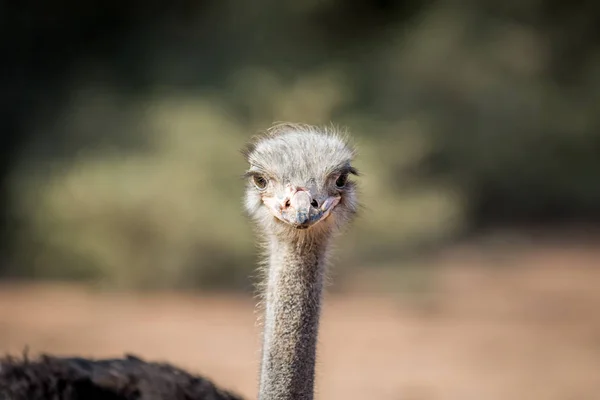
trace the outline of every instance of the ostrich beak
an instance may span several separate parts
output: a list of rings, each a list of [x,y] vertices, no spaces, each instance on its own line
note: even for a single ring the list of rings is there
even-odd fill
[[[282,210],[282,215],[288,223],[297,228],[303,229],[308,227],[319,220],[322,214],[322,211],[312,205],[312,197],[308,191],[302,190],[298,190],[290,196],[289,201]]]
[[[269,208],[276,218],[298,229],[306,229],[327,218],[332,210],[340,201],[340,197],[336,196],[328,197],[321,206],[316,205],[311,194],[308,190],[301,189],[297,189],[292,191],[284,200],[280,202],[273,198],[262,200]]]

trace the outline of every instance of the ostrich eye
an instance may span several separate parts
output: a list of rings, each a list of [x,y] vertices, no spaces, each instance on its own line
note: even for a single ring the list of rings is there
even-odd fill
[[[342,174],[336,179],[335,184],[337,188],[342,188],[346,185],[348,177],[348,174],[344,173],[345,174]]]
[[[264,190],[266,187],[268,182],[267,181],[264,177],[259,175],[256,175],[253,177],[253,181],[256,187],[260,190]]]

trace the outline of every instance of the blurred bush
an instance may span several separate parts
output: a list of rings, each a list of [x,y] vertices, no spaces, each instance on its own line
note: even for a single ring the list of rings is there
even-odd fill
[[[240,177],[246,167],[239,150],[255,131],[239,121],[219,98],[162,94],[133,105],[127,112],[132,123],[114,124],[112,135],[138,136],[135,141],[145,144],[128,150],[95,147],[83,151],[44,174],[32,172],[31,164],[40,162],[29,158],[15,178],[15,195],[24,228],[17,243],[16,263],[20,274],[46,278],[78,278],[93,279],[110,286],[146,288],[226,285],[249,288],[248,277],[255,267],[254,238],[241,207],[244,183]],[[402,245],[433,236],[446,229],[447,218],[458,211],[457,203],[438,187],[421,187],[405,192],[396,190],[385,160],[392,158],[396,167],[413,164],[424,147],[416,131],[397,151],[378,141],[360,142],[361,156],[358,165],[366,174],[362,187],[365,209],[359,223],[363,225],[343,247],[343,261],[355,265],[384,252],[398,252]],[[288,85],[278,85],[275,78],[259,74],[244,82],[258,82],[264,101],[247,105],[253,108],[251,126],[268,126],[272,113],[291,119],[324,123],[335,108],[343,104],[343,86],[326,73]],[[111,104],[102,92],[88,90],[66,113],[60,129],[73,129],[72,138],[82,129],[78,121],[108,121],[123,112],[99,104]],[[87,129],[98,129],[98,136],[105,127],[90,125]],[[240,91],[237,80],[231,90]]]
[[[32,275],[63,278],[73,276],[100,278],[109,284],[124,287],[183,287],[209,281],[213,283],[240,284],[234,265],[242,263],[252,248],[249,229],[244,225],[239,206],[242,186],[240,176],[244,166],[237,154],[241,133],[217,105],[193,99],[168,97],[144,102],[128,112],[139,122],[131,132],[121,129],[121,134],[143,136],[145,149],[128,152],[103,149],[84,152],[43,177],[27,172],[17,180],[17,193],[22,215],[28,229],[23,234],[18,265],[30,265]],[[112,117],[112,115],[94,115],[99,109],[77,105],[79,111],[87,114],[81,118],[76,110],[69,113],[70,118],[91,121]],[[79,99],[83,102],[98,99]]]

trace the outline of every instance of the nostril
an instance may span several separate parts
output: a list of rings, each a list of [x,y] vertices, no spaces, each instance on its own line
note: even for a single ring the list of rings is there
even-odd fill
[[[290,199],[287,199],[284,204],[284,208],[289,208],[290,206]]]
[[[315,208],[318,208],[319,206],[318,201],[314,199],[311,201],[311,205]]]

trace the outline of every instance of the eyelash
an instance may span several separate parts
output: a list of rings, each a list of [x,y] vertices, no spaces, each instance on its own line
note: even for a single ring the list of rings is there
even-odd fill
[[[257,175],[252,175],[252,182],[257,189],[261,191],[265,190],[270,180],[259,174],[255,174]],[[337,189],[344,189],[348,183],[349,173],[345,172],[336,177],[334,184]]]

